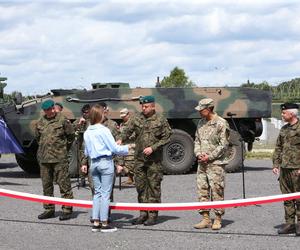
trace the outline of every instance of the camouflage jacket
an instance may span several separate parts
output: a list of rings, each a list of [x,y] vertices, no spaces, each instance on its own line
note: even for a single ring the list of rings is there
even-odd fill
[[[279,133],[276,144],[273,156],[273,167],[284,168],[288,168],[299,169],[300,167],[300,122],[299,119],[297,123],[293,125],[287,124],[282,127]]]
[[[121,140],[124,141],[128,140],[134,132],[136,137],[135,144],[135,159],[143,161],[161,161],[162,157],[162,147],[170,141],[170,137],[172,133],[171,129],[167,120],[162,116],[156,113],[155,113],[150,117],[145,117],[142,112],[132,117],[129,122],[127,127],[122,130],[121,136]],[[153,153],[149,156],[143,155],[143,150],[148,147],[152,147]]]
[[[209,158],[209,163],[220,165],[229,163],[225,156],[228,148],[229,142],[229,126],[226,120],[215,114],[212,120],[208,121],[204,118],[200,119],[197,128],[195,135],[194,150],[195,155],[197,156],[204,153],[208,154]]]
[[[120,131],[117,123],[114,121],[110,119],[106,119],[102,124],[108,128],[111,132],[115,140],[118,140],[119,139]]]
[[[135,132],[133,132],[129,137],[125,139],[126,140],[121,143],[126,144],[131,144],[131,147],[127,156],[123,156],[124,160],[130,161],[128,160],[134,160],[134,156],[135,140]],[[130,119],[125,122],[122,122],[120,125],[120,133],[123,133],[121,132],[125,130],[128,125],[130,121]]]
[[[87,165],[88,163],[88,159],[84,154],[84,142],[83,135],[90,123],[89,119],[86,119],[86,122],[79,125],[80,117],[73,122],[75,133],[75,137],[77,144],[80,164],[83,165]]]
[[[102,124],[108,128],[111,132],[115,140],[118,140],[120,137],[120,132],[118,124],[114,121],[110,119],[106,119]],[[114,161],[115,165],[124,165],[124,160],[122,156],[114,156]]]
[[[41,117],[37,123],[35,129],[35,133],[38,144],[37,158],[39,162],[46,163],[55,163],[67,159],[68,155],[68,151],[73,143],[74,137],[74,130],[72,124],[63,115],[59,113],[53,118],[49,119],[44,116]]]
[[[124,140],[126,141],[123,141],[123,144],[130,144],[135,142],[135,132],[133,132],[129,137]],[[122,131],[124,131],[128,125],[130,121],[130,120],[130,119],[126,121],[128,122],[122,122],[120,125],[120,132],[122,135]]]

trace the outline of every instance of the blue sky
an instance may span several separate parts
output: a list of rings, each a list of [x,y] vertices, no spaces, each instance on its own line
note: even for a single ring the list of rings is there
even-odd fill
[[[258,83],[265,80],[274,85],[300,76],[300,1],[270,0],[259,1],[253,0],[193,0],[189,1],[175,0],[121,0],[87,1],[0,1],[0,75],[8,78],[6,92],[18,90],[26,94],[42,94],[53,88],[90,88],[91,82],[128,82],[134,87],[154,87],[157,75],[161,78],[168,75],[175,66],[182,68],[193,82],[200,86],[238,86],[248,80]]]

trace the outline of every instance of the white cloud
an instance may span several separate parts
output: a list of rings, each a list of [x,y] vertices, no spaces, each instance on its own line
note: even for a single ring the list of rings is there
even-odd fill
[[[248,0],[238,1],[229,0],[183,1],[118,0],[118,1],[49,1],[20,1],[0,2],[0,73],[8,78],[8,91],[21,90],[26,94],[47,92],[50,88],[72,88],[82,86],[88,87],[91,82],[105,82],[120,81],[129,82],[135,86],[154,86],[157,76],[164,77],[176,66],[183,68],[191,80],[202,85],[239,85],[248,79],[258,82],[265,80],[274,83],[299,76],[300,52],[299,40],[300,36],[300,19],[299,15],[300,5],[297,1],[252,1]]]

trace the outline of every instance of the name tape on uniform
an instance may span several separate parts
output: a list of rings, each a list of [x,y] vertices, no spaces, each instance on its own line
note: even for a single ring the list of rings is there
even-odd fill
[[[202,209],[225,208],[256,205],[263,204],[278,202],[289,200],[300,199],[300,192],[294,193],[269,196],[252,198],[222,201],[206,202],[175,203],[124,203],[114,202],[110,203],[110,208],[118,210],[195,210]],[[4,189],[0,189],[0,196],[36,202],[70,206],[88,208],[92,208],[92,201],[71,199],[65,199],[61,198],[38,195]]]

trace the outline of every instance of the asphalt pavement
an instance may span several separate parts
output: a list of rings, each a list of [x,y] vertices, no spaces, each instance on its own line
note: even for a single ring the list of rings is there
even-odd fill
[[[223,223],[224,227],[219,231],[212,231],[211,229],[195,230],[192,225],[200,221],[200,217],[197,211],[163,211],[159,213],[159,223],[151,227],[146,227],[142,225],[134,226],[130,224],[130,220],[138,215],[138,211],[125,211],[113,210],[112,215],[114,224],[118,227],[118,231],[114,233],[91,233],[90,209],[74,208],[73,218],[68,221],[59,222],[60,207],[56,208],[56,217],[41,221],[36,218],[43,211],[42,204],[8,198],[0,196],[0,249],[107,249],[299,249],[300,238],[293,235],[278,236],[276,230],[284,221],[284,215],[282,203],[275,203],[256,206],[233,208],[226,209]],[[277,177],[272,174],[270,160],[245,160],[245,193],[247,198],[280,194]],[[39,177],[30,176],[22,171],[14,160],[14,156],[8,155],[0,158],[0,188],[36,194],[42,194],[41,181]],[[184,175],[165,175],[162,187],[162,202],[197,202],[196,185],[196,173],[192,173]],[[226,174],[225,200],[243,198],[242,181],[242,172]],[[134,187],[124,187],[120,191],[117,185],[114,190],[116,202],[136,202],[136,192]],[[76,188],[76,179],[72,179],[73,192],[76,199],[91,200],[91,193],[89,188]],[[55,186],[55,196],[60,197],[58,186]]]

